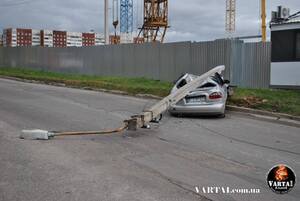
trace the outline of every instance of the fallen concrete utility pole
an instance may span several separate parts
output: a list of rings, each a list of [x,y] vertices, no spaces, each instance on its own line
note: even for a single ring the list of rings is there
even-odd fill
[[[127,129],[130,130],[137,130],[138,128],[142,128],[146,126],[151,122],[155,120],[172,105],[175,104],[187,95],[191,91],[195,89],[201,85],[208,77],[212,76],[216,73],[220,73],[225,70],[225,66],[218,66],[213,69],[198,77],[194,80],[185,85],[176,91],[176,92],[169,95],[157,103],[148,110],[141,113],[142,114],[132,116],[130,119],[124,121],[124,125],[117,129],[100,131],[72,132],[47,131],[43,130],[23,130],[20,136],[21,139],[28,139],[47,140],[50,138],[60,136],[88,135],[101,135],[121,132]]]
[[[204,74],[201,75],[191,82],[185,85],[181,88],[176,91],[176,92],[169,95],[157,103],[148,110],[139,115],[132,116],[132,118],[128,120],[125,120],[125,124],[126,122],[129,130],[135,130],[139,128],[143,127],[155,119],[161,114],[165,111],[173,104],[175,104],[183,98],[191,91],[195,89],[201,85],[207,78],[215,74],[216,73],[220,73],[225,70],[225,66],[218,66]]]

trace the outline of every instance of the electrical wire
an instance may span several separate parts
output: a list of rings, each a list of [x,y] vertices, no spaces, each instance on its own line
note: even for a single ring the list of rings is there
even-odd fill
[[[300,16],[300,11],[298,12],[297,12],[293,14],[291,16],[290,15],[288,19],[292,19],[296,18]]]

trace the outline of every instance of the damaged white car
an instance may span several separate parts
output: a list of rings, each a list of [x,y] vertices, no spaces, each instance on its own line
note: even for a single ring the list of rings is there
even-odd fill
[[[179,101],[175,104],[170,107],[169,112],[174,115],[186,114],[197,115],[217,115],[221,117],[225,117],[225,110],[229,87],[229,80],[224,80],[222,76],[218,73],[214,74],[216,75],[211,76],[204,81],[198,88],[192,91],[184,98]],[[190,74],[185,74],[178,79],[175,84],[171,92],[172,93],[179,89],[185,85],[198,77],[198,76]]]

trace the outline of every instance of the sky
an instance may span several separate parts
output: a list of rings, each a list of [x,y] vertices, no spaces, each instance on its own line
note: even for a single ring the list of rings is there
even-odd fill
[[[91,30],[98,32],[103,32],[104,15],[103,0],[0,0],[0,29],[12,27],[17,28],[49,29],[73,31],[76,32],[87,32]],[[201,41],[212,40],[226,37],[225,30],[225,0],[169,0],[169,18],[171,27],[168,31],[166,37],[166,42],[187,41]],[[236,0],[237,4],[236,23],[236,31],[235,36],[259,35],[260,31],[260,0]],[[279,4],[290,8],[292,14],[300,10],[300,0],[267,0],[267,20],[270,20],[271,11],[276,9]],[[141,26],[142,18],[142,6],[143,0],[134,0],[134,30]],[[111,31],[113,31],[112,24]]]

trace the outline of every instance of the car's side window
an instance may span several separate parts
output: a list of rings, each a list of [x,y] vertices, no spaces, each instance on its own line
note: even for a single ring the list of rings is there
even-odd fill
[[[182,79],[177,85],[177,87],[178,89],[182,87],[187,84],[186,80],[184,79]]]

